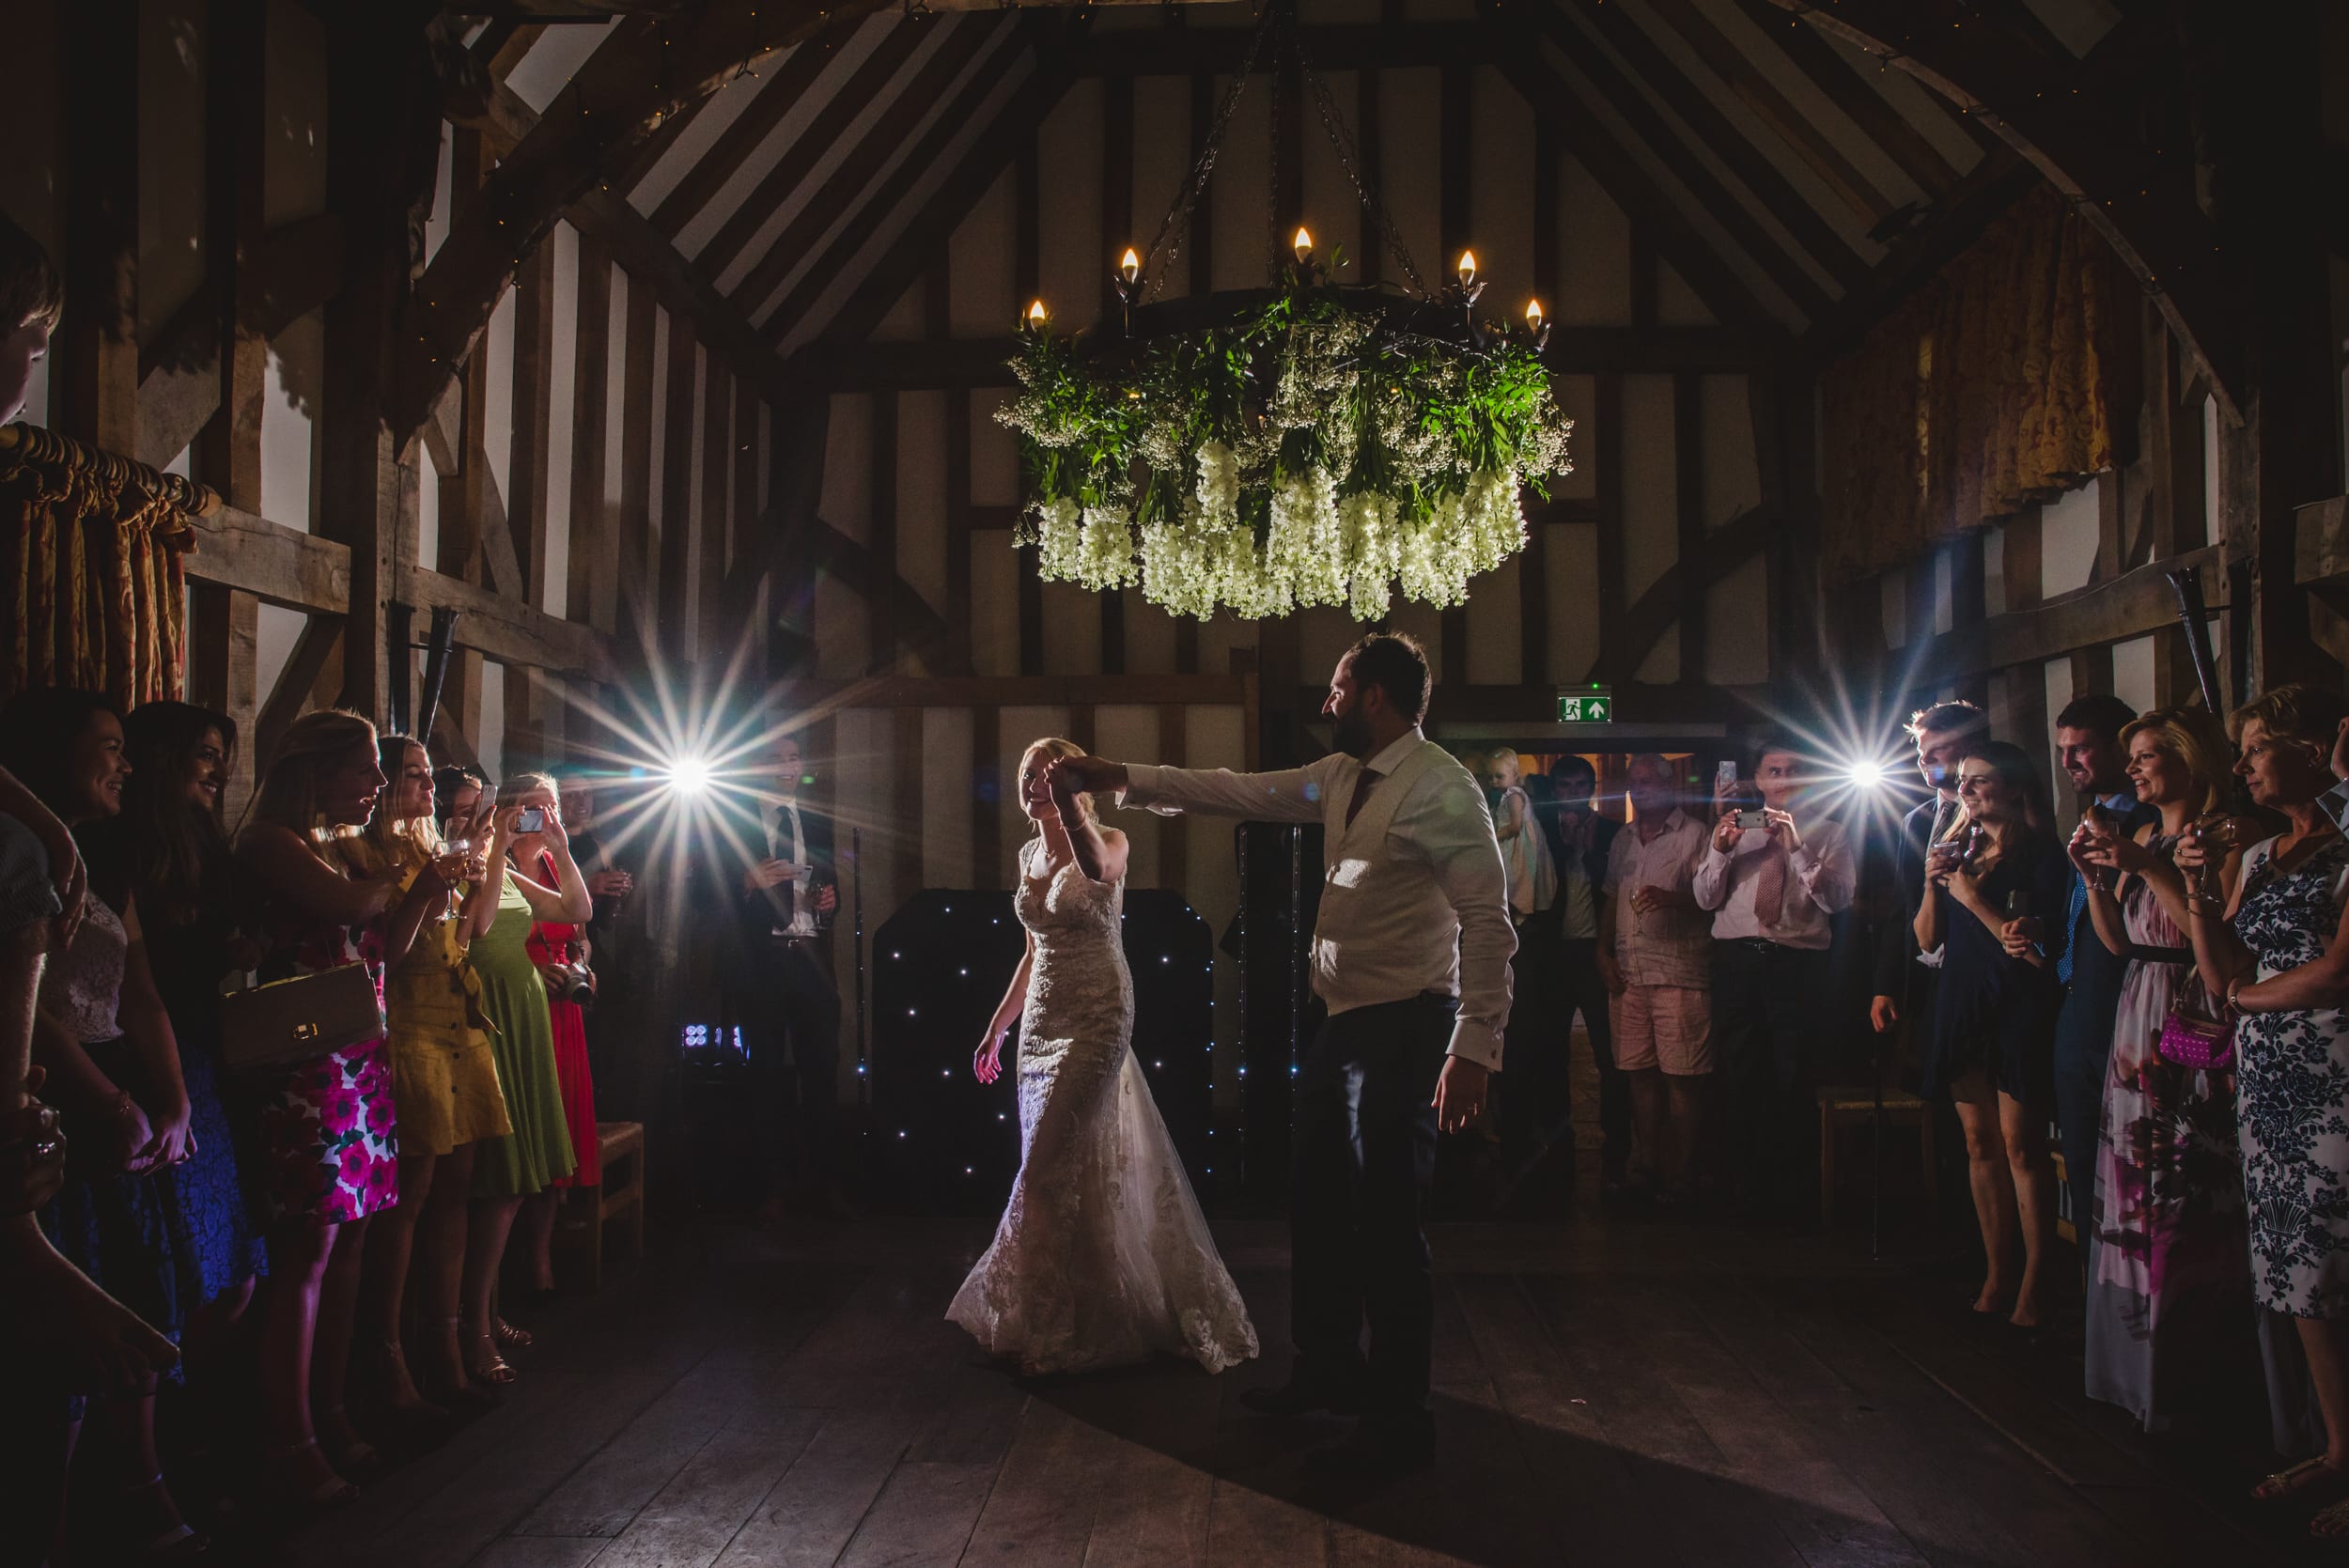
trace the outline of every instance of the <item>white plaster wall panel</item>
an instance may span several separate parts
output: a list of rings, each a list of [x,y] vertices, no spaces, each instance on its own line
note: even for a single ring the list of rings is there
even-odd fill
[[[832,402],[825,463],[817,516],[843,534],[863,543],[868,539],[871,450],[871,396],[861,394],[834,394]]]
[[[262,516],[290,527],[311,531],[317,485],[315,472],[318,444],[315,418],[323,372],[324,341],[322,312],[313,311],[275,336],[270,344],[266,368],[260,435]]]
[[[1706,375],[1700,378],[1699,398],[1703,443],[1702,458],[1702,513],[1708,529],[1717,529],[1762,504],[1762,491],[1747,379],[1741,375]]]
[[[1831,34],[1822,32],[1831,48],[1860,68],[1862,76],[1895,110],[1961,174],[1971,170],[1984,155],[1984,148],[1970,137],[1948,110],[1948,101],[1906,70],[1887,68],[1870,53]]]
[[[894,800],[888,764],[894,735],[892,715],[886,710],[843,708],[833,717],[833,756],[811,758],[817,770],[830,772],[831,805],[834,815],[841,885],[837,928],[851,932],[860,922],[867,937],[867,996],[874,996],[871,974],[888,961],[887,951],[871,944],[876,934],[901,902],[891,880],[895,858],[888,832],[867,803]],[[843,999],[841,1079],[845,1089],[854,1084],[854,1012],[856,944],[851,939],[833,942],[836,985]],[[861,835],[851,858],[851,832]]]
[[[649,429],[646,437],[649,452],[646,562],[657,564],[662,525],[666,437],[669,403],[667,389],[669,367],[668,334],[671,329],[667,311],[657,307],[653,312],[652,366]],[[657,584],[639,575],[638,563],[630,562],[629,580],[622,583],[622,597],[641,596],[645,615],[649,617],[657,602]]]
[[[568,613],[569,563],[573,522],[572,473],[574,421],[578,399],[578,233],[567,223],[558,223],[548,242],[553,246],[551,286],[552,327],[547,372],[549,417],[546,495],[547,548],[543,609],[559,617]]]
[[[1239,619],[1226,611],[1199,626],[1200,673],[1211,675],[1230,674],[1230,654],[1237,649],[1255,650],[1258,645],[1258,629],[1255,623]]]
[[[1158,707],[1145,705],[1101,705],[1096,710],[1093,750],[1097,754],[1125,761],[1160,763]],[[1138,888],[1174,886],[1161,864],[1161,824],[1166,820],[1147,812],[1113,813],[1117,819],[1110,824],[1125,831],[1129,841],[1128,886]]]
[[[1456,257],[1444,255],[1441,229],[1441,70],[1430,67],[1383,70],[1380,74],[1380,179],[1386,203],[1408,248],[1431,287],[1448,279]],[[1252,226],[1244,226],[1237,232],[1252,233],[1261,230],[1260,217]]]
[[[1985,617],[2005,613],[2006,600],[2004,576],[2005,525],[1999,524],[1983,530],[1983,594]]]
[[[555,96],[605,40],[611,24],[575,23],[548,26],[506,78],[506,85],[541,115]]]
[[[1560,160],[1560,300],[1544,302],[1556,320],[1572,325],[1629,325],[1632,319],[1628,220],[1581,163],[1563,154]]]
[[[453,144],[444,125],[441,133],[433,204],[426,225],[425,255],[428,264],[435,256],[450,231],[453,193]]]
[[[1549,483],[1550,496],[1562,500],[1588,500],[1595,498],[1600,431],[1595,418],[1595,379],[1590,375],[1552,375],[1553,396],[1561,411],[1575,423],[1567,445],[1573,472]]]
[[[1040,292],[1060,332],[1071,332],[1097,319],[1102,281],[1114,259],[1101,233],[1099,194],[1103,177],[1102,80],[1089,76],[1075,80],[1045,120],[1037,135]]]
[[[957,338],[1007,334],[1025,304],[1013,299],[1016,235],[1016,173],[1009,166],[1000,173],[953,235],[949,244],[949,312],[951,331]]]
[[[779,51],[757,57],[708,97],[663,155],[628,194],[630,202],[647,216],[668,198],[688,171],[709,156],[721,139],[762,90],[776,67],[786,61],[791,51]]]
[[[1934,618],[1933,630],[1936,635],[1946,634],[1954,627],[1953,599],[1954,555],[1952,548],[1946,546],[1936,549],[1932,557]]]
[[[982,506],[1009,506],[1017,504],[1019,497],[1019,453],[1016,435],[996,418],[997,411],[1012,399],[1012,392],[1003,388],[974,388],[971,397],[971,505]]]
[[[1043,669],[1053,675],[1093,675],[1101,671],[1101,630],[1098,595],[1074,582],[1048,582],[1041,584]],[[1034,571],[1034,551],[1023,548],[1019,553],[1019,569],[1022,574]]]
[[[918,342],[928,336],[925,310],[925,285],[917,279],[899,298],[868,335],[868,340],[876,342]]]
[[[1498,568],[1471,581],[1467,610],[1468,657],[1467,680],[1476,684],[1511,684],[1519,681],[1522,662],[1522,606],[1520,584],[1524,560],[1521,554],[1510,558]]]
[[[1190,78],[1170,75],[1137,77],[1134,82],[1135,143],[1132,241],[1138,251],[1146,251],[1185,179],[1191,163]],[[1164,253],[1153,263],[1154,274],[1163,279],[1156,298],[1181,298],[1190,291],[1191,269],[1188,225],[1182,225],[1169,236],[1170,257]]]
[[[1906,569],[1894,568],[1883,573],[1878,579],[1879,611],[1887,646],[1891,649],[1906,646],[1907,597]]]
[[[998,713],[998,761],[1001,862],[987,886],[1012,887],[1019,846],[1034,835],[1034,829],[1020,811],[1018,768],[1021,754],[1035,738],[1067,736],[1069,710],[1060,706],[1004,706]],[[1007,908],[1003,916],[1007,922],[1013,918]]]
[[[1439,682],[1463,679],[1466,673],[1445,668],[1440,611],[1433,606],[1397,597],[1392,603],[1389,620],[1390,629],[1405,632],[1419,640],[1426,653],[1434,679]],[[1302,680],[1316,688],[1327,682],[1334,669],[1334,660],[1321,669],[1304,669],[1299,672]]]
[[[603,450],[605,458],[600,493],[594,503],[604,507],[608,518],[602,534],[616,556],[622,533],[620,518],[623,465],[630,440],[626,398],[627,323],[630,278],[615,267],[612,274],[611,311],[606,329],[608,358]],[[606,629],[618,626],[618,607],[628,591],[621,579],[630,571],[626,562],[603,573],[602,598],[593,609],[594,624]]]
[[[1676,619],[1667,627],[1656,644],[1646,654],[1632,677],[1635,682],[1642,684],[1663,684],[1674,682],[1681,678],[1679,649],[1679,624]]]
[[[1632,605],[1677,559],[1677,503],[1672,378],[1663,375],[1635,375],[1623,378],[1624,429],[1622,446],[1625,469],[1622,490],[1625,573],[1622,604]]]
[[[308,618],[303,613],[266,603],[258,605],[256,631],[256,673],[258,702],[265,706],[272,695]],[[246,745],[256,744],[255,737],[246,737]]]
[[[1301,150],[1304,171],[1304,212],[1326,259],[1334,246],[1342,246],[1347,264],[1337,272],[1340,282],[1359,285],[1364,277],[1365,257],[1379,242],[1333,144],[1321,123],[1308,88],[1301,117]],[[1355,128],[1359,95],[1356,71],[1330,71],[1324,78],[1346,127]],[[1381,257],[1382,275],[1395,279],[1400,272],[1391,258]],[[1262,215],[1246,230],[1254,244],[1261,245]],[[1268,79],[1260,77],[1251,85],[1251,93],[1262,90]],[[1147,215],[1153,225],[1164,210],[1162,205]],[[1138,144],[1143,136],[1138,120]]]
[[[512,500],[511,467],[513,430],[513,385],[516,287],[508,287],[498,300],[477,350],[484,355],[483,439],[490,480],[510,516]]]
[[[2051,597],[2087,585],[2094,566],[2100,539],[2099,480],[2093,480],[2044,505],[2041,509],[2041,534],[2043,597]]]
[[[824,291],[808,303],[804,317],[782,337],[782,349],[786,355],[819,334],[870,272],[902,241],[904,228],[940,194],[968,150],[1004,112],[1025,85],[1034,68],[1034,54],[1012,46],[1016,33],[1007,27],[995,36],[976,60],[967,64],[879,169],[871,184],[877,193],[889,185],[914,148],[926,141],[940,118],[973,80],[988,83],[975,110],[957,125],[936,158],[926,161],[903,200],[884,213],[855,254],[848,257]],[[845,233],[848,224],[865,222],[861,213],[849,213],[827,234],[817,254],[825,254]]]
[[[1767,79],[1804,118],[1826,132],[1837,151],[1895,207],[1904,201],[1928,198],[1890,156],[1860,130],[1808,77],[1798,65],[1767,39],[1766,32],[1733,2],[1711,0],[1703,7],[1718,30],[1747,57],[1757,73]],[[1801,19],[1787,16],[1782,20],[1790,24]]]
[[[941,392],[906,392],[897,396],[896,521],[897,570],[933,611],[944,616],[947,609],[947,546],[945,478],[942,458],[947,412],[946,395]]]
[[[2155,707],[2155,638],[2147,635],[2114,644],[2111,648],[2113,666],[2113,692],[2140,713]]]
[[[1772,676],[1768,615],[1768,570],[1766,557],[1758,554],[1709,587],[1705,595],[1705,659],[1703,678],[1717,685],[1750,686],[1764,683]]]
[[[830,572],[819,572],[815,585],[813,624],[819,676],[845,680],[865,675],[869,646],[869,608],[864,598]]]
[[[481,692],[475,718],[475,733],[472,737],[476,753],[493,785],[504,779],[506,772],[506,669],[500,662],[484,659],[481,664]]]
[[[923,709],[923,782],[922,886],[941,888],[970,888],[977,886],[972,867],[971,804],[975,781],[968,765],[972,741],[973,717],[971,709],[933,707]]]
[[[713,411],[706,397],[707,351],[697,346],[692,357],[692,427],[687,452],[690,470],[686,490],[686,517],[666,520],[669,525],[690,528],[680,599],[684,606],[687,640],[704,656],[710,651],[698,645],[702,577],[699,567],[711,526],[723,529],[727,483],[723,475],[714,493],[708,493],[705,458],[708,420],[726,417],[723,402]]]
[[[1656,261],[1657,278],[1657,318],[1659,324],[1665,326],[1700,326],[1714,322],[1713,315],[1672,265],[1659,256]]]
[[[1307,609],[1296,616],[1298,629],[1299,669],[1302,679],[1310,683],[1326,679],[1339,657],[1360,638],[1362,629],[1342,607],[1324,607]]]
[[[136,295],[140,342],[151,344],[173,314],[203,284],[206,176],[203,137],[189,129],[203,126],[207,96],[205,76],[205,6],[198,0],[150,0],[140,8],[136,51],[139,214]]]
[[[268,129],[264,163],[264,222],[270,227],[325,211],[327,197],[327,119],[324,23],[303,0],[269,0],[264,61]]]
[[[2202,461],[2203,482],[2202,505],[2208,543],[2222,542],[2226,535],[2226,516],[2220,503],[2219,414],[2214,396],[2205,396],[2202,406]]]
[[[1487,287],[1480,310],[1497,319],[1521,322],[1527,301],[1535,295],[1532,192],[1535,117],[1532,107],[1494,67],[1478,67],[1471,78],[1470,128],[1470,235]],[[1457,256],[1438,257],[1445,276],[1452,276]]]
[[[1528,672],[1527,679],[1553,683],[1583,680],[1598,657],[1600,646],[1598,617],[1590,611],[1599,592],[1596,546],[1597,529],[1590,524],[1547,524],[1545,561],[1548,598],[1548,661],[1547,671]]]
[[[429,455],[419,442],[417,455],[419,469],[417,564],[431,569],[438,561],[440,524],[440,475]],[[265,702],[267,694],[265,690],[261,695]]]
[[[1020,572],[1031,569],[1027,560],[1013,549],[1010,530],[973,530],[972,536],[972,591],[971,624],[973,672],[982,676],[1014,675],[1019,673],[1019,642],[1018,613],[1018,579]]]
[[[2054,722],[2075,694],[2069,656],[2046,660],[2043,666],[2046,710],[2048,722],[2047,734],[2037,742],[2038,749],[2045,753],[2050,780],[2062,779],[2060,757],[2054,739]],[[2053,792],[2058,819],[2066,832],[2078,819],[2078,805],[2074,792],[2067,782],[2057,786]]]
[[[1228,128],[1213,175],[1201,200],[1212,204],[1214,241],[1211,290],[1264,287],[1269,100],[1265,78],[1258,76],[1241,95]],[[1230,86],[1230,78],[1219,74],[1214,81],[1213,101],[1220,106]]]
[[[1123,591],[1124,608],[1126,671],[1135,675],[1174,674],[1176,629],[1173,615],[1147,601],[1139,588],[1129,588]]]

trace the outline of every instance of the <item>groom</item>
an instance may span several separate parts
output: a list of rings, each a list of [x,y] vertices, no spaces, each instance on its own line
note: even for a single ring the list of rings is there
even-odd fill
[[[1054,764],[1082,789],[1152,810],[1325,824],[1327,874],[1313,946],[1313,985],[1330,1010],[1296,1079],[1292,1242],[1294,1371],[1285,1388],[1249,1389],[1242,1401],[1259,1413],[1292,1416],[1323,1409],[1363,1418],[1326,1462],[1351,1474],[1389,1477],[1423,1467],[1431,1459],[1432,1259],[1420,1225],[1435,1161],[1437,1130],[1460,1131],[1477,1117],[1501,1058],[1515,943],[1498,844],[1482,791],[1464,767],[1420,733],[1431,685],[1423,649],[1408,635],[1371,633],[1339,660],[1324,706],[1340,753],[1299,769],[1247,775],[1071,758]]]

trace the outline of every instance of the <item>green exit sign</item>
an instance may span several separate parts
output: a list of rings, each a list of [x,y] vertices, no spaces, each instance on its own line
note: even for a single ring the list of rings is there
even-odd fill
[[[1560,691],[1558,706],[1558,722],[1562,723],[1589,722],[1610,722],[1613,717],[1613,700],[1610,687],[1594,684],[1585,688]]]

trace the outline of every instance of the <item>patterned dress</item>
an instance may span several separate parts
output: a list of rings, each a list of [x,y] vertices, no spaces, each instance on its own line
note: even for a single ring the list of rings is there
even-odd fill
[[[1215,1373],[1255,1356],[1259,1345],[1246,1308],[1219,1255],[1130,1045],[1134,1000],[1121,933],[1123,882],[1095,883],[1074,862],[1050,871],[1036,840],[1021,850],[1015,909],[1035,942],[1016,1066],[1023,1160],[992,1243],[960,1287],[946,1314],[994,1354],[1016,1358],[1030,1374],[1064,1373],[1146,1360],[1156,1352],[1185,1356]]]
[[[2210,1385],[2236,1374],[2232,1359],[2211,1355],[2211,1347],[2245,1332],[2247,1291],[2244,1200],[2236,1152],[2234,1073],[2192,1070],[2161,1059],[2156,1045],[2164,1023],[2192,970],[2190,948],[2143,877],[2130,878],[2123,918],[2134,950],[2125,971],[2106,1080],[2094,1176],[2098,1199],[2086,1328],[2086,1392],[2128,1410],[2151,1431],[2167,1429],[2173,1415],[2208,1406],[2220,1392]],[[2166,861],[2174,850],[2175,839],[2155,835],[2147,847]]]
[[[2349,1010],[2317,1009],[2248,1015],[2238,1025],[2239,1135],[2251,1222],[2250,1245],[2256,1299],[2266,1309],[2298,1317],[2349,1318]],[[2349,895],[2349,843],[2335,839],[2280,876],[2270,866],[2275,839],[2252,846],[2244,859],[2244,891],[2235,923],[2236,933],[2258,959],[2262,980],[2321,957],[2338,930],[2342,904]]]
[[[567,1127],[577,1163],[569,1176],[557,1178],[553,1185],[593,1188],[600,1185],[599,1145],[596,1126],[593,1082],[588,1051],[584,1009],[578,1003],[550,995],[549,1009],[555,1064]],[[542,969],[565,960],[572,943],[585,936],[585,925],[561,923],[538,923],[534,926],[526,948],[534,963]],[[557,877],[552,855],[541,855],[537,878],[543,886],[555,887]]]
[[[285,1068],[246,1075],[243,1094],[249,1164],[246,1178],[257,1186],[272,1222],[326,1224],[352,1221],[396,1205],[397,1200],[397,1120],[387,1044],[378,1037]],[[254,922],[265,953],[256,976],[262,983],[364,963],[381,996],[384,951],[382,917],[350,927],[288,906],[272,890],[264,890]]]

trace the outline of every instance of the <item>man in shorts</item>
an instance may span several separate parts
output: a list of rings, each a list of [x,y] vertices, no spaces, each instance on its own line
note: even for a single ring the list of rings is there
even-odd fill
[[[1631,759],[1626,773],[1633,820],[1612,839],[1599,910],[1598,964],[1610,995],[1616,1066],[1628,1078],[1639,1154],[1659,1205],[1685,1202],[1704,1081],[1713,1069],[1711,1032],[1711,916],[1698,907],[1692,889],[1694,874],[1707,845],[1707,823],[1681,809],[1678,772],[1663,756],[1645,753]]]

